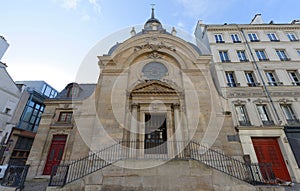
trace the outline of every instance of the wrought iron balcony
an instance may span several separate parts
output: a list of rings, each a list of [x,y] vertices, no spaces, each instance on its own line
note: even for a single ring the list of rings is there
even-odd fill
[[[260,86],[260,83],[254,82],[250,82],[252,83],[248,83],[246,84],[250,87],[255,87]]]
[[[280,60],[283,61],[290,61],[292,59],[285,57],[281,57]]]
[[[299,119],[287,119],[287,124],[291,126],[299,126],[300,124],[300,123]]]
[[[251,126],[251,125],[250,121],[239,121],[240,126]]]
[[[273,82],[269,82],[267,83],[271,86],[282,86],[283,84],[283,82],[271,81]]]
[[[262,121],[263,125],[267,126],[271,126],[274,125],[274,121],[272,120],[268,120],[270,121]]]
[[[224,63],[230,63],[232,61],[228,59],[226,60],[220,60]]]
[[[249,60],[247,59],[240,59],[240,62],[249,62]]]
[[[267,58],[259,58],[259,61],[269,61],[269,59]]]
[[[239,87],[240,85],[240,83],[230,82],[232,83],[228,83],[226,84],[230,87]]]
[[[296,81],[298,82],[293,82],[291,83],[295,86],[300,86],[300,81]]]

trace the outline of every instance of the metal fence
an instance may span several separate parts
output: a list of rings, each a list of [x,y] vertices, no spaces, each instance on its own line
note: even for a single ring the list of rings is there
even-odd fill
[[[5,172],[5,174],[1,182],[1,185],[7,187],[15,187],[17,191],[17,189],[18,189],[22,190],[24,187],[24,185],[27,174],[29,167],[29,165],[8,165],[7,169]]]
[[[153,142],[150,146],[145,144],[145,142],[137,141],[121,141],[115,144],[98,151],[78,160],[69,162],[63,162],[62,165],[55,166],[52,170],[49,186],[63,186],[66,184],[81,178],[120,160],[125,160],[129,159],[138,160],[143,160],[147,159],[156,160],[195,160],[205,164],[217,170],[254,185],[261,184],[273,184],[275,180],[275,177],[270,164],[253,164],[255,163],[248,164],[242,161],[226,155],[219,151],[207,147],[197,142],[193,141],[188,142],[182,141],[167,141],[162,144],[160,143],[155,147]]]

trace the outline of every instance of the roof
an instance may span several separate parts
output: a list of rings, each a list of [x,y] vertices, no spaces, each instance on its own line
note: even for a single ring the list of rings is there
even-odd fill
[[[85,84],[71,83],[67,85],[56,97],[51,99],[52,100],[83,100],[91,96],[95,89],[96,85],[97,84]],[[79,88],[78,95],[73,97],[68,96],[68,93],[70,86],[75,86]]]

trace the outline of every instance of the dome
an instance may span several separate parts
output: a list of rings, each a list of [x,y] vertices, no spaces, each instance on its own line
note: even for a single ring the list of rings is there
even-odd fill
[[[160,21],[156,18],[155,19],[154,12],[154,8],[152,8],[152,11],[151,18],[147,20],[144,26],[144,30],[164,30]]]

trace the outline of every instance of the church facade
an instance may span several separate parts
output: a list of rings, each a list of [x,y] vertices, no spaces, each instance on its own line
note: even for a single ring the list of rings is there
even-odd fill
[[[107,54],[98,56],[99,60],[100,74],[97,84],[84,84],[70,83],[55,99],[50,99],[45,102],[46,106],[34,143],[27,162],[30,166],[27,179],[39,177],[51,177],[50,185],[46,190],[179,190],[222,190],[224,186],[231,190],[236,189],[256,190],[251,184],[239,180],[250,180],[239,176],[248,170],[238,165],[245,165],[243,150],[227,102],[218,92],[212,77],[211,70],[212,57],[209,50],[204,46],[197,46],[178,37],[174,28],[169,33],[154,15],[153,9],[151,18],[147,20],[142,31],[138,32],[132,29],[130,38],[112,47]],[[60,184],[55,184],[56,178],[62,174],[65,179],[61,182],[64,187],[54,187]],[[206,155],[207,159],[200,158],[208,149],[210,154]],[[175,183],[180,179],[182,183]]]

